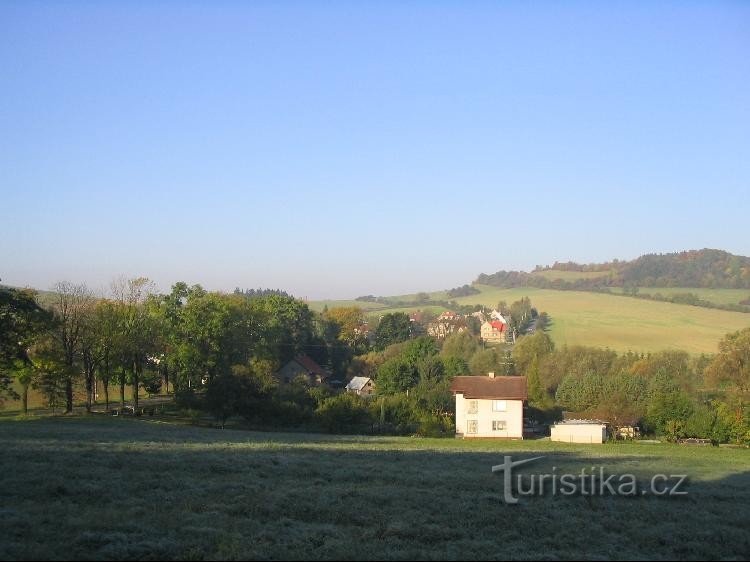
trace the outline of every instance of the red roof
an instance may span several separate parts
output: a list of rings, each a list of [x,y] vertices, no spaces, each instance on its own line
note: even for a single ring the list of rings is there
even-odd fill
[[[527,400],[527,380],[525,376],[496,376],[492,378],[488,376],[458,376],[453,379],[451,386],[451,390],[454,394],[461,393],[468,399],[504,399]]]
[[[495,320],[490,323],[493,328],[501,332],[505,330],[507,325],[499,321]]]
[[[316,363],[313,359],[306,355],[300,355],[295,358],[295,361],[305,368],[309,372],[315,374],[327,374],[325,370]]]

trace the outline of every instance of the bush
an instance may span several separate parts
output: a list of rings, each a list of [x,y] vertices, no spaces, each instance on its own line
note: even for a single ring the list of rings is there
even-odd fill
[[[317,421],[323,428],[331,433],[358,433],[365,432],[369,429],[372,419],[368,410],[368,405],[364,399],[354,394],[344,393],[324,400],[315,413]]]

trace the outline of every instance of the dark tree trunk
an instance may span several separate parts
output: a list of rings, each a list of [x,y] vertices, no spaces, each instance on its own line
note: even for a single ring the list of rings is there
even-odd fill
[[[28,399],[29,383],[27,383],[23,385],[22,397],[22,406],[23,414],[26,415],[28,414]]]
[[[139,392],[139,387],[140,373],[141,367],[138,361],[134,361],[133,370],[133,398],[134,410],[138,410]]]
[[[66,406],[65,413],[72,413],[73,409],[73,384],[72,377],[68,376],[65,381],[66,389],[65,387],[66,399]]]
[[[120,395],[121,409],[125,409],[125,385],[126,387],[125,369],[123,369],[121,374],[120,383]]]
[[[163,374],[163,393],[168,394],[169,394],[169,378],[168,365],[167,367],[166,362],[165,360],[162,372]]]
[[[109,412],[110,408],[109,403],[109,378],[104,378],[103,380],[102,378],[102,383],[104,391],[105,405],[105,412]]]

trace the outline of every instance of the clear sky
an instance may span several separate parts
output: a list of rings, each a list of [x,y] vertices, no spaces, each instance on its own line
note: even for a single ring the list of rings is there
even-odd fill
[[[179,279],[222,291],[242,287],[280,287],[300,297],[349,297],[451,288],[500,269],[527,269],[559,260],[596,261],[710,246],[750,256],[750,2],[312,2],[54,2],[0,2],[0,277],[5,283],[46,288],[63,278],[101,288],[118,275],[151,277],[163,290]]]

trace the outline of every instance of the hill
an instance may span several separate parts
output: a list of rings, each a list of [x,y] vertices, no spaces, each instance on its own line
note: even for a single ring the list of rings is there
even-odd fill
[[[648,254],[631,261],[615,260],[603,263],[581,264],[572,262],[560,263],[544,267],[539,266],[531,272],[501,270],[489,275],[483,273],[478,276],[476,283],[505,288],[528,287],[589,290],[604,287],[622,287],[631,286],[750,289],[750,257],[734,255],[726,251],[711,249],[703,249],[663,254]]]

